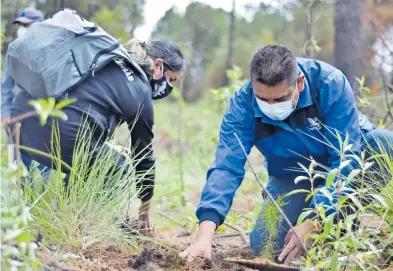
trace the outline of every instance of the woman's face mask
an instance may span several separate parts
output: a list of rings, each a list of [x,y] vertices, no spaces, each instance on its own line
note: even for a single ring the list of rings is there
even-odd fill
[[[167,96],[172,92],[173,88],[173,87],[166,78],[164,74],[164,66],[162,63],[161,68],[161,77],[158,79],[152,79],[151,78],[150,83],[152,90],[152,99],[157,100],[157,99],[161,99]]]

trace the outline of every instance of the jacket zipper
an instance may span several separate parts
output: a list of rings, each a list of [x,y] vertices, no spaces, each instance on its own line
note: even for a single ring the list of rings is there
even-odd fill
[[[120,46],[120,44],[118,41],[117,43],[113,45],[108,48],[104,49],[97,53],[93,60],[93,61],[91,65],[90,69],[92,76],[93,77],[94,77],[96,68],[96,65],[98,61],[100,56],[107,53],[112,51]]]

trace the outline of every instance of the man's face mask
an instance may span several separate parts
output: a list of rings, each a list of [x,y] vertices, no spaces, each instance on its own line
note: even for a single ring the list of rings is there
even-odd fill
[[[157,99],[161,99],[167,96],[172,92],[173,88],[173,87],[168,81],[164,75],[164,66],[162,63],[161,72],[162,70],[161,78],[159,79],[152,79],[151,78],[150,83],[152,90],[152,99],[157,100]]]
[[[17,36],[18,38],[23,36],[27,31],[28,28],[22,25],[21,24],[18,28],[17,32]]]
[[[259,99],[260,98],[256,97],[256,100],[261,111],[272,120],[281,121],[287,118],[295,109],[295,107],[293,107],[293,99],[295,95],[296,91],[296,88],[295,90],[292,97],[292,98],[287,101],[271,104]]]

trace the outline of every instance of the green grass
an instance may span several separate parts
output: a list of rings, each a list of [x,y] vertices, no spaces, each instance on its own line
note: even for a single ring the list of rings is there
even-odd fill
[[[223,112],[217,108],[217,103],[205,100],[195,104],[182,105],[178,102],[169,102],[165,101],[155,103],[155,129],[156,171],[155,202],[156,210],[163,211],[185,223],[194,223],[196,228],[195,211],[200,198],[200,193],[206,181],[207,171],[214,159]],[[253,210],[248,209],[254,205],[259,206],[261,199],[261,192],[259,187],[251,173],[247,171],[246,176],[234,199],[233,208],[243,210],[251,214]],[[265,182],[267,176],[262,156],[255,148],[250,156],[259,174],[264,175]],[[240,223],[239,227],[249,231],[255,222],[249,220],[231,219],[235,215],[231,210],[226,221],[232,224]],[[162,227],[174,225],[157,216],[155,220]],[[232,231],[226,227],[221,227],[219,231]],[[181,200],[183,194],[186,204],[182,207]],[[182,191],[182,181],[184,185],[184,191]],[[179,124],[181,130],[179,135]],[[183,217],[194,217],[187,219]]]
[[[126,221],[127,213],[138,207],[129,203],[138,195],[132,186],[138,179],[133,168],[133,161],[126,162],[119,171],[114,170],[119,158],[117,153],[109,151],[105,148],[94,150],[99,153],[91,165],[93,151],[89,149],[90,143],[90,135],[87,129],[82,129],[77,140],[72,169],[67,186],[65,186],[63,175],[58,171],[52,171],[44,191],[39,188],[43,188],[41,175],[32,172],[24,185],[24,195],[31,208],[32,221],[29,226],[33,233],[42,235],[44,244],[63,249],[78,248],[84,248],[96,244],[104,245],[116,244],[136,246],[136,237],[126,233],[121,229],[119,223]],[[57,164],[59,164],[59,143],[58,133],[54,130],[52,155],[57,156]],[[126,165],[131,169],[124,173]]]

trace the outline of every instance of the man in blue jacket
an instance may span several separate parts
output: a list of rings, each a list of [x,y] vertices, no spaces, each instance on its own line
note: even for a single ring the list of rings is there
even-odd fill
[[[7,62],[5,62],[4,72],[3,74],[1,92],[1,115],[2,123],[5,123],[9,119],[13,100],[15,95],[19,89],[16,85],[10,74],[9,68]],[[19,37],[23,36],[31,25],[35,23],[43,21],[44,17],[42,12],[33,8],[25,8],[18,17],[13,20],[13,24],[18,24],[17,36]]]
[[[353,145],[352,150],[358,156],[367,142],[377,151],[382,147],[393,155],[393,132],[377,129],[357,110],[354,94],[348,81],[339,70],[323,62],[309,59],[295,58],[287,48],[276,45],[270,45],[260,49],[254,56],[250,68],[250,81],[233,95],[222,121],[220,136],[215,159],[207,174],[207,181],[203,191],[197,213],[200,225],[195,242],[180,255],[190,260],[196,257],[211,258],[211,244],[215,229],[222,224],[231,206],[233,198],[244,177],[246,157],[234,134],[238,135],[248,154],[254,145],[264,156],[269,178],[267,189],[274,198],[297,189],[310,189],[310,183],[306,181],[295,184],[294,179],[300,174],[292,169],[299,169],[298,162],[309,167],[311,157],[320,164],[332,168],[337,168],[340,163],[340,155],[335,150],[339,145],[339,141],[332,131],[337,130],[343,135],[348,134]],[[285,260],[285,265],[303,253],[302,245],[283,220],[278,227],[279,234],[274,241],[278,249],[285,247],[279,257],[279,261]],[[313,203],[305,201],[306,193],[288,196],[283,210],[294,227],[303,208],[314,207]],[[260,216],[250,236],[251,249],[257,255],[264,246],[268,237],[263,216]],[[318,230],[310,218],[294,228],[302,241],[306,233]],[[334,200],[330,201],[320,193],[316,197],[317,204],[323,203],[329,214],[334,212]],[[340,172],[344,176],[349,175],[349,166]]]
[[[7,61],[5,63],[2,80],[1,87],[1,120],[3,125],[8,122],[10,118],[12,103],[16,95],[20,90],[11,76],[9,68]],[[24,35],[28,29],[32,24],[40,22],[44,20],[43,12],[34,8],[24,8],[19,17],[18,17],[13,20],[13,24],[18,25],[17,36],[18,38]],[[24,155],[20,155],[25,165],[29,167],[33,161]],[[49,172],[49,169],[41,165],[38,166],[40,171]],[[4,58],[7,59],[7,56]]]

